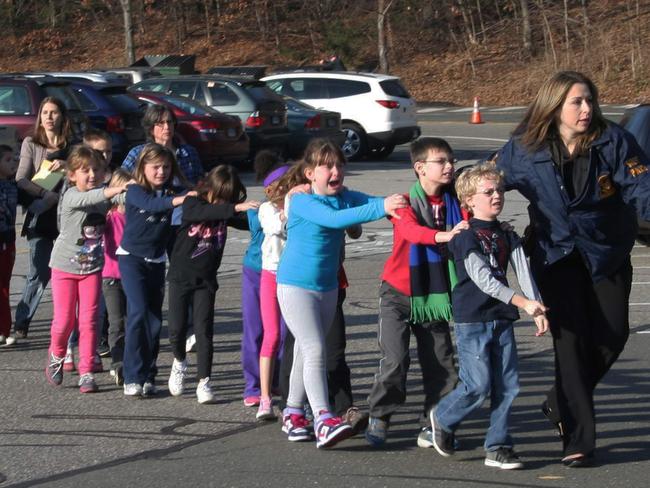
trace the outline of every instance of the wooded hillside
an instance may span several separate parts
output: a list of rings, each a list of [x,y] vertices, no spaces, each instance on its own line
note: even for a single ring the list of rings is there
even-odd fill
[[[146,54],[196,54],[199,71],[215,65],[265,64],[271,67],[312,64],[333,53],[341,57],[349,69],[381,70],[380,65],[387,65],[388,72],[401,76],[412,94],[420,101],[470,105],[473,96],[480,96],[483,104],[526,104],[543,79],[557,69],[575,69],[589,74],[599,86],[603,101],[632,103],[650,101],[650,56],[647,43],[650,32],[650,0],[189,0],[0,0],[0,67],[1,71],[66,70],[127,66],[123,6],[130,4],[136,58]],[[385,59],[379,55],[384,45]]]

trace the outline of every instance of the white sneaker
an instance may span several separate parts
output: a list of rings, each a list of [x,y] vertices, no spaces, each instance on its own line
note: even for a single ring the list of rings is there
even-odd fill
[[[184,381],[186,373],[187,367],[187,360],[179,361],[174,359],[171,369],[170,376],[168,382],[168,386],[171,396],[179,396],[183,394],[184,388]]]
[[[216,400],[215,396],[210,385],[210,377],[200,379],[197,387],[196,392],[198,403],[205,404],[214,403]]]
[[[142,386],[140,384],[136,383],[131,383],[127,384],[124,384],[124,395],[128,397],[138,397],[142,396],[143,392]]]
[[[157,389],[156,384],[150,381],[144,383],[142,388],[142,392],[143,396],[147,396],[149,397],[157,395]]]
[[[12,346],[16,344],[17,342],[17,340],[15,336],[14,335],[10,335],[6,337],[5,344],[8,346]]]
[[[193,334],[188,337],[187,336],[185,350],[186,352],[190,352],[193,350],[196,343],[196,338],[195,334]]]

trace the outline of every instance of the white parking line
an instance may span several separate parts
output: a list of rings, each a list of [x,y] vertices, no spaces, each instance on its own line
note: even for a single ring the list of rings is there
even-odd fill
[[[479,137],[459,136],[439,135],[433,134],[432,137],[439,137],[447,139],[451,139],[472,140],[486,141],[495,142],[500,142],[504,143],[508,142],[508,139],[493,138]]]
[[[487,111],[492,112],[499,112],[516,111],[523,110],[527,108],[526,106],[513,106],[511,107],[495,108],[491,109],[487,109]]]
[[[448,111],[451,113],[459,113],[470,112],[474,109],[471,107],[467,107],[469,108],[463,108],[451,110]]]
[[[417,113],[429,113],[441,111],[448,110],[448,107],[437,107],[435,108],[427,108],[419,109],[418,108]]]

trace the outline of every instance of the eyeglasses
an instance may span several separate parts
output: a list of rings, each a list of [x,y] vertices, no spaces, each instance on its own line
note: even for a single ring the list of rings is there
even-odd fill
[[[505,193],[505,189],[500,187],[498,188],[491,188],[480,191],[475,194],[482,194],[491,197],[493,196],[495,192],[499,194],[499,195],[503,195]]]
[[[166,125],[171,126],[173,125],[173,121],[171,120],[162,120],[154,123],[156,124],[154,125],[162,126]]]
[[[432,163],[439,164],[444,166],[446,164],[454,165],[459,161],[456,159],[439,159],[437,160],[421,160],[418,162],[427,163]]]

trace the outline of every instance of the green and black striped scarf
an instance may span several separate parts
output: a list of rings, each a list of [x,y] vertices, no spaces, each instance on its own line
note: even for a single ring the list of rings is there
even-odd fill
[[[411,290],[411,315],[410,320],[414,323],[422,323],[434,321],[451,321],[452,315],[450,293],[457,283],[457,279],[453,260],[441,255],[439,246],[435,244],[428,245],[418,244],[411,244],[409,250],[409,266]],[[414,211],[420,224],[434,229],[434,223],[431,205],[424,190],[418,180],[411,188],[409,194],[410,204]],[[445,207],[445,226],[447,231],[451,229],[463,219],[457,199],[446,191],[443,195]]]

